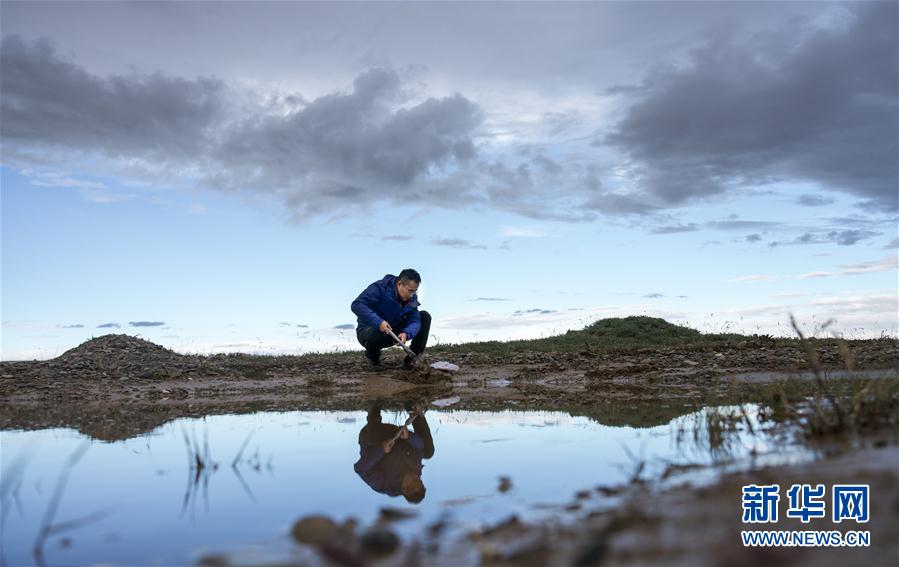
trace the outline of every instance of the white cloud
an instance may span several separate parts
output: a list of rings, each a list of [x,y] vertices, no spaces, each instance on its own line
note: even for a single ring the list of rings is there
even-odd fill
[[[515,226],[505,226],[500,230],[500,235],[504,237],[521,238],[541,238],[546,236],[545,232],[539,229],[531,227]]]
[[[771,281],[777,278],[766,275],[748,275],[746,276],[741,276],[725,280],[723,280],[727,283],[739,283],[748,282],[767,281]]]
[[[851,275],[896,270],[899,266],[899,258],[895,255],[889,255],[880,260],[841,266],[843,268],[840,272],[840,275]]]
[[[829,277],[835,275],[831,272],[821,271],[816,271],[800,275],[795,277],[799,279],[809,279]]]
[[[20,171],[23,176],[29,179],[29,183],[33,186],[53,188],[71,188],[94,189],[107,189],[106,185],[100,182],[84,180],[71,176],[72,174],[53,171],[37,171],[31,168],[27,168]]]

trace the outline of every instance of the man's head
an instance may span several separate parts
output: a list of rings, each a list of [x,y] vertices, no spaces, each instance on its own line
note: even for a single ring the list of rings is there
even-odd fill
[[[401,480],[401,493],[409,503],[418,504],[424,499],[426,489],[420,476],[413,471],[406,469],[403,473]]]
[[[406,269],[402,270],[397,278],[397,284],[396,282],[398,297],[404,302],[408,301],[417,291],[422,279],[416,270],[409,268]]]

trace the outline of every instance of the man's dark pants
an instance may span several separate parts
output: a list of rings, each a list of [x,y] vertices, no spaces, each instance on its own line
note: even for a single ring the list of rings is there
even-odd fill
[[[365,347],[367,356],[372,359],[377,359],[381,349],[393,346],[395,343],[390,335],[383,333],[378,329],[374,327],[364,327],[360,330],[357,330],[357,338],[361,345]],[[413,352],[417,355],[421,354],[425,350],[428,338],[431,321],[431,315],[426,311],[420,311],[421,327],[419,331],[412,340],[410,347]],[[401,324],[400,330],[406,325],[405,319]],[[395,329],[394,334],[399,334]]]

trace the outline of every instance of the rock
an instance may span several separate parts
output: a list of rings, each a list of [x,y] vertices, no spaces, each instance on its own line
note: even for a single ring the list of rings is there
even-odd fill
[[[459,371],[459,366],[449,362],[441,361],[431,363],[430,368],[444,371],[453,373]]]
[[[301,543],[312,545],[323,545],[332,541],[338,536],[338,527],[336,523],[329,518],[322,516],[307,516],[297,521],[293,526],[291,532],[295,540]]]
[[[598,565],[604,557],[608,549],[608,545],[605,535],[597,535],[594,540],[583,547],[578,551],[573,562],[573,567],[586,567]]]
[[[385,556],[393,553],[399,546],[399,539],[394,532],[388,528],[380,526],[375,526],[367,531],[363,534],[360,541],[363,552],[375,556]]]
[[[380,518],[385,521],[397,521],[410,519],[418,516],[418,511],[405,509],[388,507],[382,507],[380,511]]]
[[[505,493],[509,491],[512,487],[512,483],[510,478],[502,475],[499,479],[498,491],[501,493]]]
[[[461,398],[457,396],[451,396],[453,397],[439,399],[432,402],[432,405],[439,407],[447,407],[459,402]]]

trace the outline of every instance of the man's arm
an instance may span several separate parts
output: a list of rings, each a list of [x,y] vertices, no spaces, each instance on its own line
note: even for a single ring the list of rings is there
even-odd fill
[[[370,326],[378,328],[383,318],[373,310],[378,304],[380,298],[381,292],[378,282],[370,284],[352,303],[351,308],[352,312],[358,316],[361,320]]]
[[[433,455],[435,450],[432,435],[426,419],[424,415],[417,415],[411,424],[414,432],[413,437],[417,439],[421,444],[421,450],[425,459],[430,459]]]
[[[370,475],[375,467],[386,454],[382,446],[380,444],[372,445],[362,446],[360,452],[360,459],[354,465],[354,471],[361,476],[365,477]]]
[[[408,316],[407,323],[403,331],[406,335],[407,340],[412,340],[416,334],[421,330],[421,318],[418,309],[414,309]]]

